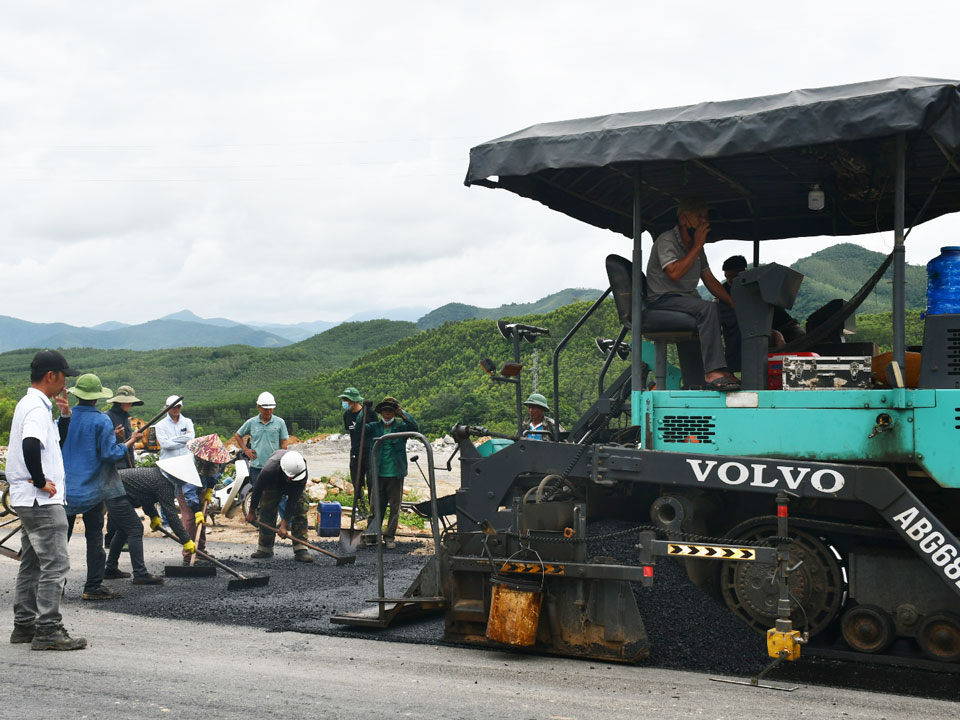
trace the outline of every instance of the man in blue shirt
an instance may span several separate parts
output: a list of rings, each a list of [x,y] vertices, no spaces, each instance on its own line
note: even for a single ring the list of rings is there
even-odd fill
[[[234,442],[249,460],[250,482],[256,485],[257,477],[272,454],[281,449],[286,449],[289,436],[286,425],[282,418],[273,414],[276,404],[274,396],[268,392],[262,392],[257,399],[258,415],[246,420],[234,435]],[[246,434],[251,436],[251,447],[247,447],[244,441]]]
[[[66,479],[66,508],[68,524],[68,540],[78,514],[83,516],[86,545],[87,576],[82,595],[83,600],[105,600],[120,597],[119,593],[103,585],[106,556],[103,545],[103,521],[105,502],[112,503],[125,497],[125,491],[115,465],[141,436],[137,431],[124,443],[118,443],[113,425],[109,418],[95,407],[98,399],[106,399],[113,395],[112,390],[103,387],[99,378],[92,373],[79,376],[75,386],[66,391],[78,398],[78,404],[74,409],[62,452]],[[136,544],[134,536],[127,538],[134,568],[139,560],[143,575],[150,577],[143,566],[142,525],[133,513],[140,530],[140,542]],[[129,518],[124,516],[115,518],[127,525]]]

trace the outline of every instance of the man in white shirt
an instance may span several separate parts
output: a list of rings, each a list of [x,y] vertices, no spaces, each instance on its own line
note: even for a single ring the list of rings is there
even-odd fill
[[[192,454],[187,446],[188,442],[196,437],[193,421],[182,415],[182,401],[169,409],[167,415],[156,426],[156,437],[161,449],[159,460]],[[163,474],[175,485],[183,525],[192,542],[206,539],[197,533],[196,513],[191,510],[183,493],[183,483],[164,472]],[[178,399],[179,395],[170,395],[164,404],[169,405]],[[184,556],[185,565],[189,563],[189,553],[185,549]],[[205,542],[199,542],[198,547],[202,550],[205,546]]]
[[[194,423],[190,419],[182,415],[182,401],[169,409],[167,416],[157,423],[155,427],[156,437],[161,449],[158,459],[162,460],[188,454],[187,443],[195,437]],[[179,395],[172,395],[166,401],[167,406],[178,399]]]
[[[70,637],[61,622],[60,604],[69,563],[67,540],[67,519],[64,507],[65,481],[61,444],[67,433],[71,411],[65,393],[66,377],[79,375],[58,351],[44,350],[37,353],[31,363],[31,386],[16,407],[12,422],[6,468],[11,503],[21,520],[21,561],[16,583],[14,630],[10,638],[11,643],[31,643],[32,650],[72,650],[85,648],[86,639]],[[61,414],[59,423],[52,419],[52,402],[55,398]]]

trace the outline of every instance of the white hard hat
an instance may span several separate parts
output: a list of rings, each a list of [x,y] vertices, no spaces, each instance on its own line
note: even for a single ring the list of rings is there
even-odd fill
[[[263,392],[258,396],[256,404],[260,407],[267,408],[276,408],[276,401],[273,395],[269,392]]]
[[[180,396],[178,395],[171,395],[166,399],[165,404],[166,406],[170,406],[177,401]],[[177,402],[177,406],[182,407],[182,401]]]
[[[285,453],[280,459],[280,466],[283,471],[291,481],[300,479],[300,476],[306,474],[306,463],[304,458],[299,452],[291,450]]]

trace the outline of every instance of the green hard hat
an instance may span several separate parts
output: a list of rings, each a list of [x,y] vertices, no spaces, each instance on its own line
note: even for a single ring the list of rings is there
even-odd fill
[[[361,403],[363,399],[357,388],[351,386],[346,388],[338,397],[357,403]]]
[[[532,393],[523,404],[527,406],[533,405],[541,407],[545,410],[549,411],[550,409],[545,397],[541,394],[537,393]]]

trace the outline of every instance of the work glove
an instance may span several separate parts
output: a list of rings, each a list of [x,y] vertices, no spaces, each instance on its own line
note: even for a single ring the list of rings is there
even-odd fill
[[[194,516],[195,520],[195,524],[198,526],[202,526],[205,521],[205,517],[203,511],[197,511]]]
[[[197,548],[196,544],[192,539],[183,544],[183,549],[191,554],[195,553]]]
[[[208,504],[212,501],[213,497],[213,488],[208,488],[203,498],[203,501]]]
[[[161,528],[162,524],[162,520],[160,516],[156,516],[151,518],[150,523],[150,527],[152,531],[157,531]]]

